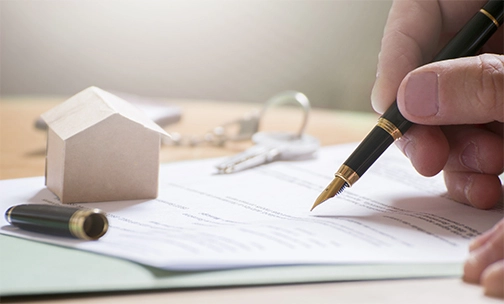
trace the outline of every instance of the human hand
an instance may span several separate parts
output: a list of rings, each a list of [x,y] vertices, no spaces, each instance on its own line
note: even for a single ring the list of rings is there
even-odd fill
[[[464,266],[464,280],[468,282],[481,283],[487,295],[498,297],[504,297],[504,219],[490,230],[476,238],[470,245],[470,256]]]
[[[417,68],[431,59],[440,48],[438,42],[445,43],[486,2],[482,1],[424,1],[405,0],[393,2],[382,41],[377,77],[372,94],[373,107],[379,112],[383,112],[393,101],[396,95],[399,109],[408,120],[416,123],[397,143],[421,175],[432,176],[443,170],[449,194],[456,200],[480,208],[491,208],[502,196],[502,186],[498,176],[504,170],[503,157],[504,84],[504,56],[488,54],[433,63]],[[487,49],[503,53],[503,32],[501,27],[486,45]]]
[[[498,176],[504,169],[504,145],[503,141],[504,125],[504,56],[488,54],[433,63],[417,68],[433,58],[435,54],[486,1],[424,1],[404,0],[394,2],[386,26],[379,58],[377,78],[372,93],[373,107],[379,112],[384,112],[397,96],[398,107],[405,118],[415,123],[397,143],[418,171],[423,175],[432,176],[443,170],[448,192],[455,200],[481,208],[492,208],[502,197],[502,183]],[[482,50],[503,54],[503,31],[501,27],[488,42]],[[491,284],[504,284],[504,267],[494,270],[499,275],[492,275],[482,281],[487,291]],[[504,248],[500,246],[488,247],[489,252],[502,261]],[[474,271],[464,277],[471,281],[479,281]],[[480,263],[479,276],[491,263]],[[466,266],[466,271],[472,271],[470,266]]]

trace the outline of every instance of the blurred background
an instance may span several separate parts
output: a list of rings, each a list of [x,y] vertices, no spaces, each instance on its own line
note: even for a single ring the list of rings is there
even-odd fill
[[[70,96],[92,85],[108,90],[119,91],[152,97],[254,102],[263,102],[273,95],[287,89],[301,91],[308,96],[313,106],[348,110],[371,111],[370,94],[375,75],[380,43],[391,0],[324,0],[232,0],[137,0],[0,0],[0,96]]]

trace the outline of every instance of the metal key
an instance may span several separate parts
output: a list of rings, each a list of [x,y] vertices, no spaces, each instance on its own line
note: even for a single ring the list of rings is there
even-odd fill
[[[319,141],[315,137],[305,134],[300,135],[284,132],[258,132],[251,137],[255,145],[243,152],[229,158],[216,166],[220,173],[232,173],[272,162],[279,160],[291,160],[302,159],[313,155],[318,149],[320,145]]]

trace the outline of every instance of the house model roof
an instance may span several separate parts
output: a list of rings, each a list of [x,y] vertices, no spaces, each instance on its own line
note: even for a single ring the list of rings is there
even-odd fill
[[[42,117],[44,120],[57,135],[64,140],[69,138],[105,119],[113,115],[120,115],[164,136],[169,136],[161,127],[148,118],[146,114],[131,104],[116,96],[97,87],[90,87],[69,98],[63,103],[44,113]]]

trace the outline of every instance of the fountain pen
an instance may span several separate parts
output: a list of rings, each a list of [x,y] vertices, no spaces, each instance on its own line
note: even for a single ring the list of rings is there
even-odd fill
[[[398,109],[396,100],[392,105],[378,120],[376,125],[344,163],[335,174],[335,178],[332,181],[318,197],[315,202],[311,210],[330,198],[342,192],[347,187],[351,187],[369,168],[393,142],[399,138],[411,127],[412,123],[404,118]],[[504,0],[489,0],[462,28],[450,41],[435,57],[432,61],[438,61],[474,55],[500,26],[503,21]]]

